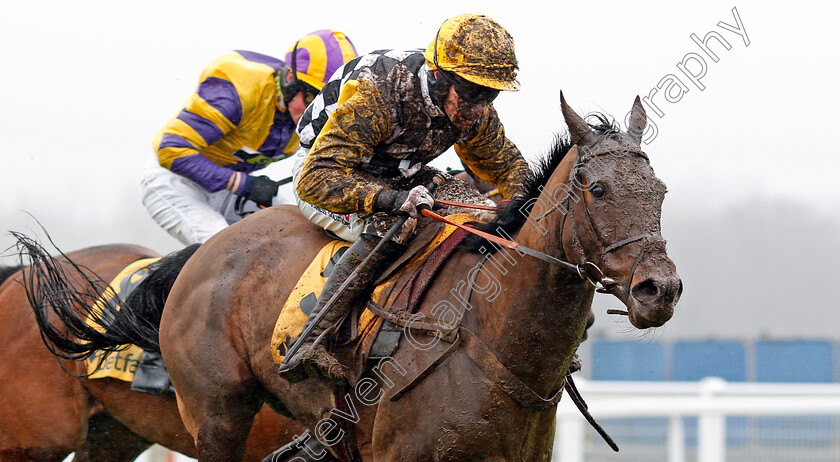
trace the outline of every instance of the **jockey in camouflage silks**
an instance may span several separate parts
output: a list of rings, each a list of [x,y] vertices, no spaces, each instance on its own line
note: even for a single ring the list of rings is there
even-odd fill
[[[311,221],[354,244],[344,254],[327,283],[310,318],[310,322],[359,262],[368,255],[400,215],[416,216],[418,204],[431,205],[432,199],[424,186],[436,171],[425,165],[453,146],[461,159],[479,178],[497,187],[507,199],[519,193],[531,169],[517,148],[505,135],[504,128],[492,103],[501,90],[518,91],[517,66],[512,37],[496,22],[482,15],[461,15],[445,21],[426,50],[380,50],[355,58],[337,72],[305,111],[297,127],[302,149],[298,152],[293,176],[301,210]],[[313,345],[314,339],[344,315],[355,299],[365,292],[382,267],[401,251],[414,229],[407,229],[381,247],[382,251],[370,256],[368,265],[325,316],[296,356],[286,357],[280,372],[293,381],[318,372],[341,376],[341,368],[321,345]],[[318,367],[305,371],[297,365]]]

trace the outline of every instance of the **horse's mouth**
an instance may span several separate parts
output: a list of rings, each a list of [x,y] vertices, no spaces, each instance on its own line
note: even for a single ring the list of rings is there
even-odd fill
[[[640,314],[638,309],[628,309],[628,317],[631,324],[638,329],[646,329],[654,327],[659,327],[665,324],[671,316],[669,314],[667,317],[659,316],[654,319],[649,319]]]
[[[627,314],[631,324],[638,329],[645,329],[662,326],[674,315],[674,309],[682,294],[682,281],[677,277],[667,288],[665,284],[656,284],[656,288],[646,281],[635,285],[630,292],[630,296],[623,300],[627,308]]]
[[[630,292],[630,296],[622,300],[627,307],[628,317],[632,325],[639,329],[644,329],[663,326],[673,315],[675,306],[679,300],[684,286],[678,276],[667,281],[656,281],[646,280],[634,285]]]

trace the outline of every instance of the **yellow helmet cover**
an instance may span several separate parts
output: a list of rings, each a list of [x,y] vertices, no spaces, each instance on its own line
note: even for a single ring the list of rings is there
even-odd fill
[[[517,91],[521,88],[516,78],[518,66],[512,37],[502,26],[484,15],[470,14],[463,14],[445,21],[439,30],[435,38],[426,49],[424,56],[431,69],[436,69],[438,65],[444,70],[452,72],[473,83],[497,90]]]
[[[297,79],[315,88],[320,91],[335,71],[347,62],[356,57],[356,49],[347,36],[341,32],[330,30],[319,30],[305,36],[288,49],[285,60],[288,66],[296,70]]]

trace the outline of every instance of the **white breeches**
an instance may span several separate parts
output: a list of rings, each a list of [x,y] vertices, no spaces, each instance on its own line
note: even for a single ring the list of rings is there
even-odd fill
[[[226,190],[210,192],[191,180],[158,165],[157,156],[155,154],[144,171],[142,181],[142,202],[153,219],[166,231],[185,245],[204,242],[221,230],[259,209],[257,205],[249,200],[245,202],[243,216],[235,212],[236,196]],[[291,183],[281,186],[272,205],[295,204],[295,197],[292,193]]]

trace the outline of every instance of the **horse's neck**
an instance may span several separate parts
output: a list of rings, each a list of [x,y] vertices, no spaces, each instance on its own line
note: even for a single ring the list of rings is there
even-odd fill
[[[484,264],[478,285],[486,285],[487,280],[495,278],[501,290],[496,298],[490,300],[492,292],[473,295],[473,322],[478,334],[496,353],[504,364],[539,393],[545,395],[557,387],[574,356],[592,302],[593,290],[576,275],[546,262],[503,249]],[[545,244],[551,240],[534,234],[537,230],[526,225],[514,238],[521,244],[556,256],[558,251]]]
[[[504,364],[543,395],[556,387],[570,365],[580,340],[591,305],[594,292],[593,288],[576,274],[558,266],[512,250],[500,249],[482,269],[497,279],[501,289],[497,298],[478,297],[476,303],[482,305],[475,313],[475,323],[481,337],[492,346]],[[572,238],[568,230],[565,236],[560,230],[565,224],[569,230],[572,226],[563,219],[563,213],[558,206],[550,213],[545,213],[556,203],[557,191],[567,191],[568,179],[578,151],[574,148],[558,167],[546,185],[533,213],[514,238],[519,244],[559,258],[564,253],[562,240]],[[540,221],[535,218],[536,213],[544,216]]]

